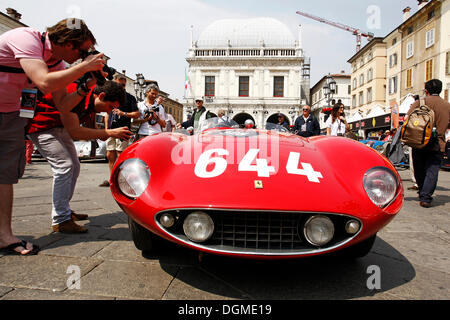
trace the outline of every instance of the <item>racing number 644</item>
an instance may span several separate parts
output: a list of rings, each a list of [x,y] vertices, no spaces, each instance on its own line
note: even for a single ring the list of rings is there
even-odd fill
[[[196,175],[201,178],[211,178],[219,176],[224,173],[228,165],[226,160],[222,156],[230,155],[228,151],[224,149],[210,149],[201,154],[197,162],[194,170]],[[259,152],[259,149],[249,149],[246,155],[242,159],[238,167],[238,171],[252,171],[257,172],[258,177],[269,177],[271,173],[275,172],[275,168],[273,166],[269,166],[267,159],[258,159],[257,156]],[[299,168],[300,157],[300,153],[294,152],[290,152],[286,167],[287,174],[303,175],[307,177],[310,182],[320,183],[319,178],[324,178],[320,172],[314,171],[311,164],[302,162],[302,168]],[[207,172],[207,168],[209,164],[214,164],[213,170]],[[218,156],[212,157],[216,152]],[[254,160],[256,164],[252,164]]]

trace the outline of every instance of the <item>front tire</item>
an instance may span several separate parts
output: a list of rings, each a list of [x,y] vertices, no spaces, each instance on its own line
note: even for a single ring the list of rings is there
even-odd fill
[[[130,231],[131,231],[132,239],[137,249],[143,252],[148,253],[152,253],[155,249],[155,235],[151,232],[145,228],[140,225],[129,217],[128,218],[128,223]]]
[[[372,248],[376,238],[376,234],[371,237],[357,244],[350,247],[346,248],[341,251],[341,255],[346,258],[354,259],[361,258],[365,256],[370,252]]]

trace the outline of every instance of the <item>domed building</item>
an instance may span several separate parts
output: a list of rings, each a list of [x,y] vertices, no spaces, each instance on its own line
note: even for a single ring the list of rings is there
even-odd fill
[[[185,60],[189,63],[188,73],[188,87],[184,115],[193,112],[195,98],[203,96],[205,108],[216,114],[218,110],[223,109],[239,124],[244,124],[245,120],[252,119],[258,128],[263,128],[267,122],[276,122],[278,113],[282,113],[289,124],[293,124],[293,120],[300,114],[301,106],[309,102],[309,63],[306,63],[301,46],[301,31],[299,26],[297,40],[293,35],[289,28],[281,22],[272,18],[255,18],[251,19],[227,19],[215,21],[201,32],[198,39],[194,40],[191,29],[191,43],[188,56]]]

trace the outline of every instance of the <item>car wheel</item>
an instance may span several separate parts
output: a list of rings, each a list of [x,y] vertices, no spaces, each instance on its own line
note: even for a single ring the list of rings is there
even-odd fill
[[[129,228],[131,232],[133,241],[137,249],[138,249],[146,253],[152,253],[155,249],[155,236],[154,234],[137,223],[128,216],[128,222]]]
[[[376,238],[376,234],[371,237],[357,244],[350,247],[346,248],[341,251],[342,256],[346,258],[354,259],[363,257],[367,255],[371,250],[373,246],[374,242]]]

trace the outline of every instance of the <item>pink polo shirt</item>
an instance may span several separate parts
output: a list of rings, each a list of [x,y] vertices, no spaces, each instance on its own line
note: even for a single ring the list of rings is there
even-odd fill
[[[48,65],[52,65],[58,61],[52,58],[52,46],[47,34],[45,45],[44,56],[43,53],[43,45],[41,41],[41,33],[31,28],[24,27],[18,28],[8,31],[0,36],[0,65],[18,68],[21,68],[19,60],[23,58],[39,59],[44,61]],[[29,83],[27,76],[24,73],[20,74],[0,72],[0,112],[12,112],[20,110],[20,104],[21,90],[25,88],[34,87],[36,86]],[[66,67],[65,62],[62,62],[50,70],[52,71],[62,70]]]

